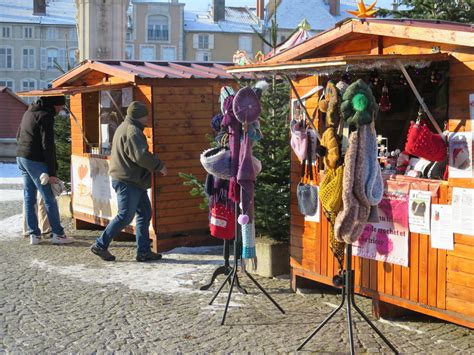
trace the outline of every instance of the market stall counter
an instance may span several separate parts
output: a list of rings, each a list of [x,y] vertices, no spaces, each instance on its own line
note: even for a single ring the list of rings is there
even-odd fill
[[[290,245],[291,287],[295,290],[301,279],[306,278],[330,285],[337,285],[344,259],[344,249],[334,237],[341,235],[340,206],[329,198],[339,193],[348,161],[343,159],[348,147],[349,133],[368,124],[377,137],[366,144],[376,144],[375,155],[381,168],[382,190],[372,192],[380,197],[361,230],[351,239],[356,292],[373,298],[374,311],[377,316],[388,315],[400,307],[443,319],[468,327],[474,328],[474,185],[472,123],[474,119],[474,31],[470,25],[427,21],[408,20],[350,19],[260,63],[228,68],[229,73],[250,73],[287,78],[292,88],[291,107],[291,143],[293,150],[291,165],[291,218]],[[316,170],[313,179],[302,170],[301,141],[301,131],[309,133],[308,140],[323,146],[306,170]],[[317,187],[320,204],[314,215],[307,215],[301,208],[300,185],[309,183]],[[358,173],[369,174],[373,167],[364,164]]]

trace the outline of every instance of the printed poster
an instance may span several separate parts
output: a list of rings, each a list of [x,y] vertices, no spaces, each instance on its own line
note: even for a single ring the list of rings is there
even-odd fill
[[[461,132],[451,133],[449,136],[449,178],[474,178],[473,167],[473,161],[474,157],[473,152],[473,134],[471,130],[470,132]]]
[[[111,107],[111,103],[110,98],[105,91],[101,91],[100,94],[100,104],[102,108],[109,108]]]
[[[440,249],[453,250],[454,246],[452,224],[452,205],[440,205],[432,204],[431,221],[431,247]]]
[[[352,244],[352,250],[354,255],[366,258],[400,265],[404,266],[408,266],[409,254],[409,234],[408,225],[409,189],[409,183],[400,183],[388,181],[388,188],[385,190],[383,198],[378,207],[378,213],[381,221],[377,223],[368,223],[358,240]]]
[[[114,218],[118,211],[117,202],[117,197],[111,183],[111,178],[108,172],[109,167],[108,160],[104,159],[75,156],[71,157],[72,172],[72,203],[73,211],[80,212],[90,215],[110,220]],[[151,188],[147,191],[150,198]],[[130,225],[136,224],[134,219]],[[153,228],[150,222],[150,231]]]
[[[452,216],[453,232],[466,235],[474,236],[474,189],[457,188],[453,188],[452,197],[452,208],[454,212]]]
[[[305,216],[304,219],[305,221],[312,222],[320,223],[320,215],[321,211],[319,197],[319,186],[316,186],[317,190],[317,198],[318,200],[316,205],[317,207],[316,213],[312,216]]]
[[[128,107],[133,100],[133,88],[131,87],[125,87],[127,88],[122,88],[122,107]]]
[[[425,234],[430,234],[430,221],[431,213],[430,209],[431,205],[431,191],[410,190],[409,197],[409,229],[411,232]]]

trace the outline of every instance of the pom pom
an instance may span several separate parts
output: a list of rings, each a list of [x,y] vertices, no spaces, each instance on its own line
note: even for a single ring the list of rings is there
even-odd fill
[[[238,222],[240,225],[244,225],[248,224],[249,220],[249,216],[248,215],[241,214],[238,218]]]
[[[364,111],[367,107],[369,103],[369,101],[367,97],[363,94],[361,93],[357,93],[352,99],[352,104],[355,110],[359,112]]]

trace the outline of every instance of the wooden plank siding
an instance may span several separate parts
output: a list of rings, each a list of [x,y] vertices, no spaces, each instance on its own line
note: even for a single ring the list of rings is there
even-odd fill
[[[429,235],[409,233],[409,263],[408,267],[354,257],[355,285],[356,292],[371,297],[375,300],[413,310],[473,328],[474,324],[474,237],[455,234],[453,251],[431,248],[431,240]],[[474,49],[470,47],[434,43],[379,36],[354,35],[331,42],[310,54],[314,57],[335,56],[345,54],[431,54],[434,46],[439,46],[441,52],[450,53],[449,126],[449,131],[468,131],[472,129],[469,113],[468,97],[474,90]],[[321,223],[305,222],[298,210],[295,190],[300,178],[300,165],[296,157],[292,153],[291,172],[291,236],[290,243],[291,285],[295,289],[299,277],[306,278],[331,285],[336,262],[328,246],[328,223],[323,213],[321,217]],[[447,182],[442,183],[432,199],[432,204],[451,204],[452,187],[465,187],[474,188],[474,179],[451,179]],[[294,83],[300,96],[319,84],[324,86],[328,77],[303,76],[295,79]],[[317,104],[313,101],[306,102],[311,115]]]

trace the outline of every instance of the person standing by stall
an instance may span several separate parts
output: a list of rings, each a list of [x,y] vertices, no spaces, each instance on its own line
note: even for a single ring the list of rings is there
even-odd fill
[[[150,250],[151,242],[149,236],[149,228],[152,215],[152,210],[147,191],[151,186],[152,172],[160,172],[164,177],[167,173],[167,169],[162,161],[149,151],[146,138],[143,132],[149,121],[147,107],[142,102],[134,101],[129,105],[125,119],[116,130],[113,139],[109,173],[112,179],[112,186],[117,193],[118,214],[107,226],[101,235],[91,247],[91,251],[106,261],[114,261],[116,257],[108,251],[109,244],[120,232],[124,228],[131,223],[136,213],[136,232],[137,250],[136,261],[143,262],[162,259],[161,254],[154,253]]]
[[[41,231],[38,226],[38,218],[35,206],[37,202],[37,192],[39,191],[44,201],[46,212],[53,233],[51,244],[68,244],[74,242],[74,238],[66,236],[62,227],[57,202],[50,184],[57,184],[60,180],[56,177],[57,169],[57,162],[54,133],[54,119],[65,104],[65,96],[51,96],[49,97],[42,97],[30,106],[23,116],[17,135],[17,164],[23,176],[24,182],[24,200],[26,220],[31,245],[38,245],[41,240]],[[41,176],[47,176],[46,184],[42,184]]]

